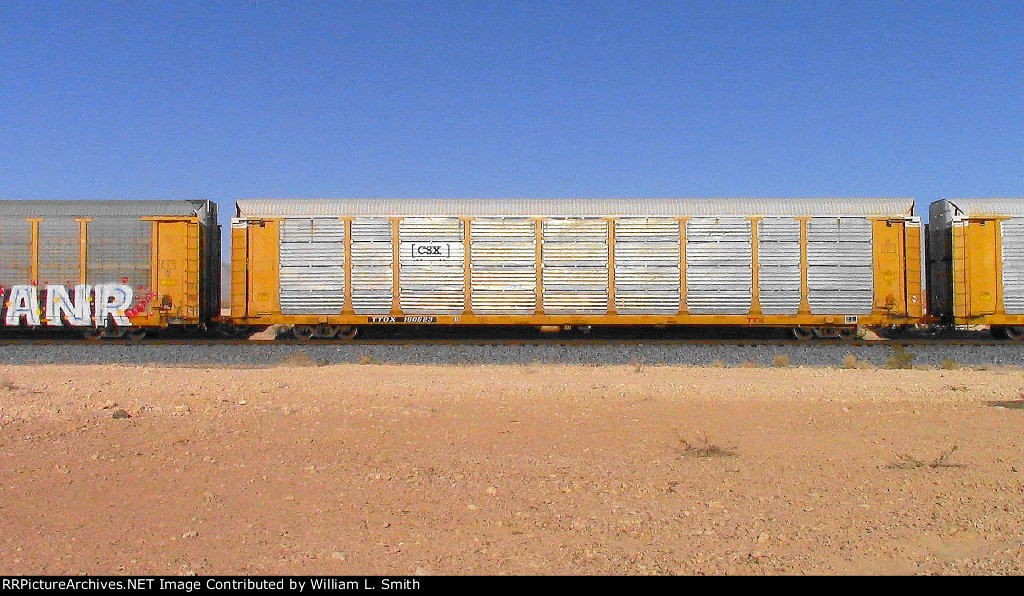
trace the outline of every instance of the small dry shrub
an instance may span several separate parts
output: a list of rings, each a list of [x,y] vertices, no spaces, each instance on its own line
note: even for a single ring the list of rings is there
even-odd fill
[[[947,370],[957,370],[963,367],[956,361],[952,359],[943,359],[941,362],[941,368]]]
[[[893,369],[912,369],[912,362],[915,357],[912,353],[906,352],[902,344],[894,344],[892,351],[892,353],[886,363],[886,368]]]
[[[929,462],[915,458],[907,454],[901,454],[897,456],[897,462],[888,466],[891,469],[951,468],[955,468],[964,467],[960,464],[954,464],[949,461],[954,452],[958,450],[958,445],[953,445],[951,449],[942,453],[936,458]]]
[[[679,441],[679,445],[676,449],[682,457],[696,457],[701,458],[724,457],[732,457],[736,456],[735,450],[728,448],[724,448],[709,441],[706,435],[699,436],[696,443],[692,443],[680,436],[677,430],[676,434]]]
[[[787,367],[791,365],[791,360],[789,356],[784,354],[779,354],[774,356],[772,364],[775,367]]]
[[[378,362],[376,359],[369,355],[365,354],[360,354],[358,357],[358,364],[363,365],[377,364]]]
[[[763,366],[759,363],[752,360],[748,360],[737,365],[737,367],[742,368],[762,368]]]
[[[632,359],[629,364],[634,370],[637,374],[642,373],[644,365],[641,361],[637,359]]]
[[[12,382],[5,376],[0,378],[0,389],[7,391],[13,391],[17,389],[17,386]]]
[[[723,368],[727,366],[726,362],[722,359],[717,359],[709,365],[712,367]]]
[[[850,369],[857,368],[858,363],[858,359],[852,354],[847,354],[844,358],[842,365],[844,369]]]

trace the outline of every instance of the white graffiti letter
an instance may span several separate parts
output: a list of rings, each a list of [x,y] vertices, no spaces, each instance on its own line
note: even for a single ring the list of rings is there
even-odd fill
[[[75,285],[73,302],[70,298],[66,287],[62,285],[48,285],[45,309],[45,315],[49,326],[62,326],[64,317],[71,326],[89,326],[92,321],[89,297],[91,286],[87,285]]]
[[[133,291],[131,286],[120,284],[106,284],[95,286],[94,292],[95,300],[94,306],[95,312],[95,326],[105,326],[108,316],[112,316],[116,326],[130,326],[130,322],[125,313],[126,309],[130,307],[133,299]]]
[[[21,324],[21,318],[25,317],[27,325],[36,326],[40,325],[40,318],[38,308],[38,301],[36,287],[31,285],[16,285],[12,286],[5,323],[9,326],[17,326]]]

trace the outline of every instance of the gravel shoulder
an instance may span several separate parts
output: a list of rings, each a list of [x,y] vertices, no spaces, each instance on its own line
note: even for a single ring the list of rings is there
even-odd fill
[[[909,574],[1024,574],[1024,372],[1014,367],[962,370],[712,367],[625,365],[426,365],[344,364],[301,366],[293,364],[256,368],[107,365],[0,365],[0,522],[0,574]]]

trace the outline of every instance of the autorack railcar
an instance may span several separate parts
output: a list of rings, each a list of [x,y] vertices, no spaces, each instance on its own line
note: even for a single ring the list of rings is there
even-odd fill
[[[87,337],[142,337],[147,331],[172,326],[206,327],[219,313],[220,239],[216,204],[206,200],[146,201],[0,200],[0,285],[3,289],[4,307],[0,322],[6,327],[81,328]]]
[[[293,325],[297,337],[352,336],[360,326],[413,324],[528,325],[551,329],[601,325],[734,325],[790,328],[796,337],[853,337],[858,327],[914,326],[926,322],[921,224],[912,199],[519,199],[513,200],[341,199],[333,200],[238,200],[232,226],[231,322],[239,326]]]
[[[996,337],[1024,339],[1024,199],[958,199],[936,201],[930,207],[929,241],[930,247],[930,301],[933,312],[944,325],[968,326],[987,325]]]

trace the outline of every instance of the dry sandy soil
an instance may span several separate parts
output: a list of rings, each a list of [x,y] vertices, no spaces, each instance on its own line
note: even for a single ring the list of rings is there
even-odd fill
[[[1024,374],[1019,370],[883,370],[644,367],[630,366],[440,366],[351,365],[238,369],[101,366],[0,366],[0,574],[1021,574],[1024,570],[1024,402]]]

